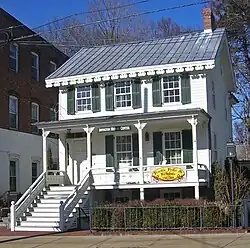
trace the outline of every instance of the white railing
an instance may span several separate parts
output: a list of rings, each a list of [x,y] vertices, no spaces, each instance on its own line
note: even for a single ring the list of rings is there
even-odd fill
[[[152,176],[153,171],[158,168],[163,167],[177,167],[182,169],[185,174],[181,182],[186,183],[195,183],[197,180],[197,171],[192,163],[182,164],[176,164],[148,165],[144,165],[141,172],[141,166],[134,166],[130,165],[126,166],[123,165],[122,168],[107,167],[104,163],[97,164],[97,163],[92,166],[92,173],[94,181],[94,185],[111,185],[116,183],[123,184],[140,184],[140,182],[149,183],[154,183]],[[207,181],[207,174],[208,172],[206,167],[199,165],[198,169],[199,181],[203,182]],[[179,183],[179,181],[177,180],[173,182]]]
[[[15,231],[15,228],[17,224],[17,221],[20,221],[20,219],[27,210],[31,205],[36,198],[42,191],[46,186],[46,172],[43,172],[28,189],[21,197],[16,203],[13,201],[11,203],[10,214],[11,218],[11,231]]]
[[[27,210],[31,205],[37,197],[43,190],[46,186],[53,185],[64,185],[65,176],[65,172],[57,170],[48,170],[47,172],[43,172],[35,181],[26,191],[16,203],[13,201],[11,202],[10,213],[11,219],[10,217],[11,223],[11,231],[14,231],[18,223],[24,215]]]
[[[76,206],[83,197],[86,191],[89,186],[89,177],[90,169],[88,169],[85,175],[81,181],[76,185],[73,191],[64,202],[60,201],[60,229],[62,232],[69,229],[74,221],[76,219],[72,218],[68,218],[73,211]],[[88,195],[81,204],[84,205],[88,200]]]

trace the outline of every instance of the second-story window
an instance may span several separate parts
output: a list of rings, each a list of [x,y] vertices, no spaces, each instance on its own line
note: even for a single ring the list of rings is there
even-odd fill
[[[163,77],[163,103],[169,103],[180,102],[181,99],[180,84],[179,76],[166,76],[168,77]]]
[[[115,105],[117,108],[124,107],[131,107],[132,105],[132,97],[131,82],[127,81],[128,82],[120,82],[116,83],[115,88]]]
[[[18,72],[18,45],[14,44],[10,44],[10,51],[9,55],[10,59],[10,69],[15,72]]]
[[[53,106],[50,110],[51,114],[51,121],[57,121],[57,109],[54,107]]]
[[[32,58],[32,78],[38,81],[39,81],[39,56],[35,53],[32,52],[31,54]]]
[[[10,128],[14,129],[18,129],[18,98],[14,96],[10,96],[9,99],[9,124]]]
[[[39,122],[39,105],[36,103],[32,103],[31,108],[31,122],[34,123]],[[32,125],[32,132],[34,133],[38,133],[38,131],[37,127]]]
[[[76,107],[77,111],[91,111],[92,107],[91,100],[92,96],[91,92],[91,87],[89,84],[88,86],[84,86],[80,87],[77,88],[76,97]]]
[[[55,62],[51,61],[50,60],[49,67],[49,73],[52,74],[57,68],[57,66]]]

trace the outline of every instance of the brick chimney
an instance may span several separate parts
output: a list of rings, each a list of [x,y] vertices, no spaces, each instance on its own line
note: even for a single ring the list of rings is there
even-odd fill
[[[202,11],[204,23],[204,32],[209,33],[209,32],[213,32],[216,28],[216,23],[215,18],[212,12],[211,8],[204,8]]]

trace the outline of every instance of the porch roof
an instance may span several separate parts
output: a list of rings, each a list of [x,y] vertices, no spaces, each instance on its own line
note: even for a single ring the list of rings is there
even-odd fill
[[[112,124],[124,124],[124,122],[127,124],[135,123],[138,121],[145,122],[143,121],[151,122],[157,120],[174,118],[178,119],[179,118],[183,118],[187,117],[188,118],[194,116],[198,116],[203,120],[207,120],[211,118],[209,114],[200,108],[191,108],[193,109],[175,110],[170,110],[164,111],[152,112],[133,114],[118,115],[106,116],[91,117],[74,119],[64,120],[45,122],[34,123],[38,128],[50,131],[55,130],[62,130],[73,128],[83,127],[87,125],[94,126],[100,126]]]

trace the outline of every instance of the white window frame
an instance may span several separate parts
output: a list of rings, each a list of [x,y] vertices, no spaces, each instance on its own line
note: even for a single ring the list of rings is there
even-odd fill
[[[49,62],[50,66],[53,65],[54,66],[54,70],[51,72],[50,70],[50,74],[52,74],[57,68],[57,64],[55,62],[51,61]]]
[[[131,165],[132,167],[133,163],[133,139],[132,134],[127,133],[126,135],[126,133],[124,134],[116,135],[115,138],[115,162],[116,160],[115,166],[116,164],[119,168],[119,165],[120,163],[126,165],[124,164]],[[130,136],[131,140],[131,151],[127,150],[128,151],[118,151],[117,146],[117,138],[119,137],[123,137],[126,136]],[[128,153],[131,152],[131,160],[124,160],[124,162],[120,162],[119,164],[118,157],[118,152],[119,154],[122,153]],[[127,142],[126,144],[128,144]],[[122,169],[121,167],[120,169]]]
[[[163,158],[164,159],[163,163],[167,165],[176,165],[183,164],[183,149],[182,136],[182,132],[179,130],[168,130],[164,132],[163,133],[162,137],[163,147],[163,153],[164,151]],[[166,133],[179,133],[180,135],[180,149],[170,148],[166,148],[165,143],[165,137]],[[181,152],[181,156],[180,154],[181,161],[177,163],[167,163],[166,153],[167,149],[169,151],[180,150]]]
[[[55,107],[51,107],[53,108],[50,108],[51,116],[51,121],[57,121],[58,119],[58,114],[57,116],[58,112],[57,109]]]
[[[170,76],[165,76],[161,78],[162,95],[162,101],[163,105],[180,104],[181,102],[181,79],[179,75],[168,75]],[[179,95],[174,95],[174,99],[175,97],[179,97],[179,100],[177,101],[169,102],[165,102],[164,92],[169,91],[169,92],[172,91],[176,91],[174,90],[179,90]],[[174,87],[166,89],[164,89],[164,84],[169,83],[167,84],[172,83],[174,84],[176,82],[177,82],[176,80],[168,82],[166,82],[165,83],[164,78],[169,78],[173,77],[178,77],[178,82],[178,87]],[[167,97],[170,98],[170,96]]]
[[[92,90],[91,85],[82,85],[84,86],[80,86],[76,88],[75,93],[75,106],[76,112],[84,112],[84,113],[88,112],[92,112]],[[78,97],[78,93],[81,93],[77,91],[79,90],[77,89],[82,88],[86,88],[89,87],[90,96],[86,97],[87,96],[82,97]],[[81,101],[88,101],[86,100],[90,99],[90,104],[84,104],[78,105],[78,101],[80,100]],[[90,106],[90,109],[84,109],[78,110],[78,106]]]
[[[18,104],[18,98],[14,96],[10,95],[12,96],[9,96],[9,126],[11,129],[18,129],[18,124],[19,120],[18,116],[19,118],[19,114],[18,111],[19,113]],[[16,116],[16,127],[11,127],[11,123],[10,121],[11,117],[10,116],[13,114],[17,115]],[[16,111],[17,109],[16,113],[12,112],[11,111],[11,105],[10,107],[11,103],[10,104],[11,100],[14,100],[16,105]]]
[[[19,66],[19,48],[17,44],[13,43],[11,43],[10,46],[9,50],[10,49],[11,52],[11,48],[14,47],[15,49],[15,56],[12,56],[10,52],[9,56],[11,60],[15,60],[15,67],[14,71],[10,66],[11,71],[18,72]]]
[[[34,122],[33,115],[33,106],[37,107],[36,108],[37,119],[34,121],[39,122],[39,115],[40,111],[39,107],[40,109],[39,104],[32,102],[31,107],[31,118],[33,123],[34,123],[33,120]]]
[[[39,55],[33,52],[31,52],[31,55],[35,57],[36,57],[36,65],[34,68],[33,64],[33,62],[31,66],[33,67],[31,68],[36,70],[36,78],[33,78],[37,81],[39,81]],[[32,78],[33,76],[33,70],[32,72]]]
[[[115,82],[114,89],[114,105],[115,109],[132,109],[133,105],[132,100],[132,82],[129,80],[125,80],[127,81],[121,81]],[[125,102],[126,102],[126,106],[116,106],[119,105],[116,103],[120,102],[124,102],[123,100],[121,101],[117,101],[117,97],[119,96],[123,96],[125,95],[127,96],[130,95],[130,101],[130,106],[127,106],[127,104],[129,101],[129,100],[126,99]],[[120,88],[129,87],[130,90],[130,92],[128,93],[124,92],[126,93],[121,93],[117,94],[116,91],[118,87]],[[116,86],[119,84],[127,84],[125,83],[129,83],[129,86],[128,85],[120,86]]]

